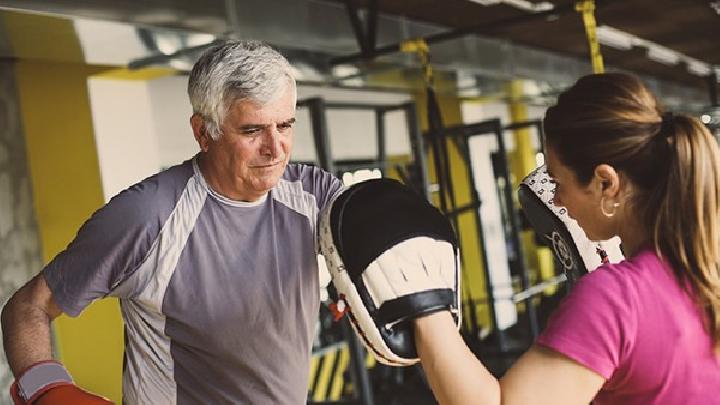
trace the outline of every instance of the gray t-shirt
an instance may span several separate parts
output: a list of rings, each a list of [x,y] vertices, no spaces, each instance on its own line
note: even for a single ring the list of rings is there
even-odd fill
[[[341,182],[330,174],[312,166],[289,164],[278,184],[261,201],[246,203],[230,200],[216,193],[208,186],[193,159],[148,178],[117,195],[86,222],[66,250],[59,254],[43,271],[56,302],[65,313],[75,317],[94,300],[107,296],[119,297],[126,330],[125,367],[123,375],[124,402],[130,404],[213,403],[300,404],[306,401],[312,338],[319,307],[316,224],[319,212],[342,187]]]

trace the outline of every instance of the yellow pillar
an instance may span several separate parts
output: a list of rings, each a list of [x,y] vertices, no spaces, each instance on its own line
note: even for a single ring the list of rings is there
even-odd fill
[[[536,167],[535,151],[532,144],[530,136],[530,132],[528,128],[523,128],[514,130],[514,140],[515,148],[511,157],[511,179],[513,186],[517,186],[519,181],[528,173]],[[514,123],[528,120],[527,105],[522,101],[523,91],[523,80],[512,80],[508,85],[508,92],[510,96],[510,101],[508,105],[511,121]]]
[[[81,50],[71,21],[53,17],[5,12],[3,21],[18,60],[15,71],[36,212],[44,262],[48,262],[71,241],[80,226],[104,202],[87,91],[87,77],[99,70],[84,64]],[[123,329],[117,300],[111,299],[95,302],[77,320],[62,315],[54,324],[57,352],[79,385],[121,404],[121,381],[123,346]],[[31,59],[40,54],[47,56],[48,60]],[[67,271],[89,271],[93,269],[67,269]]]

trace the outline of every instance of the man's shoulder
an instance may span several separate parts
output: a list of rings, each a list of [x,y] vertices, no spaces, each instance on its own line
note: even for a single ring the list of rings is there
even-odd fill
[[[332,174],[317,166],[300,163],[289,163],[286,168],[280,183],[287,182],[295,184],[295,187],[312,194],[322,194],[328,191],[342,186],[341,181]]]
[[[191,160],[166,168],[130,186],[116,195],[107,203],[105,208],[122,211],[131,210],[137,216],[168,215],[180,198],[189,181],[193,176],[193,169]]]
[[[148,177],[129,187],[130,190],[141,191],[165,191],[183,189],[186,185],[188,181],[194,175],[193,160],[188,160],[181,163],[168,167],[164,168],[155,174]]]
[[[342,182],[330,173],[316,166],[297,163],[292,163],[287,166],[282,177],[272,192],[273,198],[286,204],[289,204],[291,200],[297,200],[312,201],[314,206],[313,211],[317,209],[322,209],[326,203],[342,188]]]
[[[310,164],[298,163],[289,163],[286,167],[282,177],[284,180],[291,181],[296,181],[301,180],[307,178],[312,178],[318,176],[333,176],[321,168]]]

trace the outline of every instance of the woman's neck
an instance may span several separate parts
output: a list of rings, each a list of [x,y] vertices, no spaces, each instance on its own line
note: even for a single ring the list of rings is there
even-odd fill
[[[627,258],[632,257],[640,251],[650,245],[651,242],[650,233],[639,223],[637,215],[632,215],[620,222],[618,233],[621,239],[623,252]]]

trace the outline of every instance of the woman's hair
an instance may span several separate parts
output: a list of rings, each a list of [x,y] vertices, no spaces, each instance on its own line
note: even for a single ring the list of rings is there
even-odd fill
[[[228,110],[235,101],[250,99],[264,105],[280,96],[287,86],[295,86],[292,68],[288,61],[278,52],[260,41],[242,40],[228,42],[221,45],[213,46],[204,52],[194,66],[190,74],[188,85],[188,92],[194,113],[202,116],[208,131],[212,138],[217,140],[221,134],[221,125]]]
[[[690,116],[665,113],[652,94],[637,77],[625,74],[612,73],[585,76],[569,89],[561,94],[556,105],[547,110],[544,123],[547,142],[562,162],[573,170],[581,184],[588,184],[598,164],[609,164],[629,178],[634,187],[631,203],[650,238],[657,253],[672,265],[677,277],[684,287],[689,280],[700,305],[709,316],[708,324],[716,352],[720,353],[720,193],[720,154],[717,142],[701,122]]]

